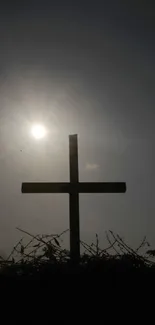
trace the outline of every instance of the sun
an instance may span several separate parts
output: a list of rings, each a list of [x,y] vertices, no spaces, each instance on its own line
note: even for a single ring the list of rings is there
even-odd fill
[[[35,139],[39,140],[45,137],[47,132],[45,127],[43,125],[39,124],[36,124],[32,126],[31,132],[32,134]]]

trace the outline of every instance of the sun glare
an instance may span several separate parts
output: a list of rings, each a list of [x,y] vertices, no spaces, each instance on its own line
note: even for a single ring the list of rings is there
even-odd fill
[[[36,124],[32,126],[32,128],[31,132],[34,138],[38,140],[39,140],[45,137],[46,135],[46,130],[44,126],[40,124]]]

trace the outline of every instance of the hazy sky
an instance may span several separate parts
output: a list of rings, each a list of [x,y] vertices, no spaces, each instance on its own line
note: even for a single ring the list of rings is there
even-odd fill
[[[155,214],[154,186],[155,178],[155,154],[154,150],[155,96],[154,88],[155,82],[155,30],[153,1],[124,1],[66,1],[37,0],[5,1],[0,8],[0,205],[1,209],[0,224],[0,247],[3,252],[8,250],[21,235],[16,229],[17,226],[34,233],[50,233],[61,232],[68,227],[68,195],[21,195],[21,181],[69,181],[68,148],[68,135],[74,133],[79,134],[79,164],[81,181],[127,181],[127,194],[80,195],[80,212],[81,238],[89,242],[94,239],[96,231],[102,240],[105,230],[112,229],[125,237],[134,246],[145,234],[154,246]],[[48,136],[41,141],[36,141],[30,134],[31,125],[38,122],[44,124],[49,130]]]

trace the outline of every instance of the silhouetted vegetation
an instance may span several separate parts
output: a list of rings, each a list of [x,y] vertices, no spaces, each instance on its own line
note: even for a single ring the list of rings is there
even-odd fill
[[[121,269],[125,271],[134,270],[154,269],[155,263],[153,260],[155,250],[147,249],[150,245],[144,236],[144,238],[136,249],[131,248],[119,235],[111,231],[106,232],[107,243],[107,247],[103,249],[100,247],[98,235],[96,233],[96,242],[89,245],[81,240],[82,253],[79,265],[73,265],[71,260],[69,251],[61,247],[62,241],[62,237],[68,230],[65,231],[58,235],[33,235],[28,232],[18,228],[24,235],[27,235],[31,238],[24,245],[24,238],[20,239],[6,260],[1,257],[0,256],[1,274],[19,276],[26,275],[30,276],[35,275],[42,271],[58,272],[65,273],[74,271],[82,273],[89,272],[89,274],[97,271],[100,273],[105,272],[110,270]]]
[[[1,257],[0,263],[1,267],[0,272],[1,295],[7,294],[7,306],[8,304],[8,299],[17,306],[17,301],[23,314],[29,314],[33,312],[38,319],[41,314],[48,315],[55,319],[64,318],[66,313],[73,314],[75,318],[81,317],[85,314],[86,318],[92,318],[92,314],[97,318],[102,316],[102,319],[154,319],[154,314],[151,314],[151,302],[153,302],[150,293],[154,291],[155,273],[154,250],[150,249],[150,246],[145,237],[136,249],[131,248],[120,236],[111,231],[106,232],[107,246],[103,249],[101,248],[98,236],[96,234],[96,242],[89,245],[81,240],[81,257],[79,265],[74,265],[70,259],[70,255],[68,250],[62,248],[62,237],[68,230],[59,235],[33,235],[21,229],[19,229],[24,236],[16,245],[6,260]],[[25,244],[25,236],[30,238]]]

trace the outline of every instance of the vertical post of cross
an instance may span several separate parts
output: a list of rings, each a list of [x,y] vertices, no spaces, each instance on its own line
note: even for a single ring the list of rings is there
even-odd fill
[[[69,195],[69,199],[70,227],[70,250],[71,258],[72,262],[77,263],[79,262],[80,256],[80,233],[79,226],[80,228],[79,221],[79,194],[77,190],[76,191],[76,184],[79,182],[78,160],[78,140],[77,135],[70,135],[69,138],[69,152],[70,172],[70,178],[71,188],[75,189],[71,191]],[[72,185],[75,185],[75,186],[72,187]]]

